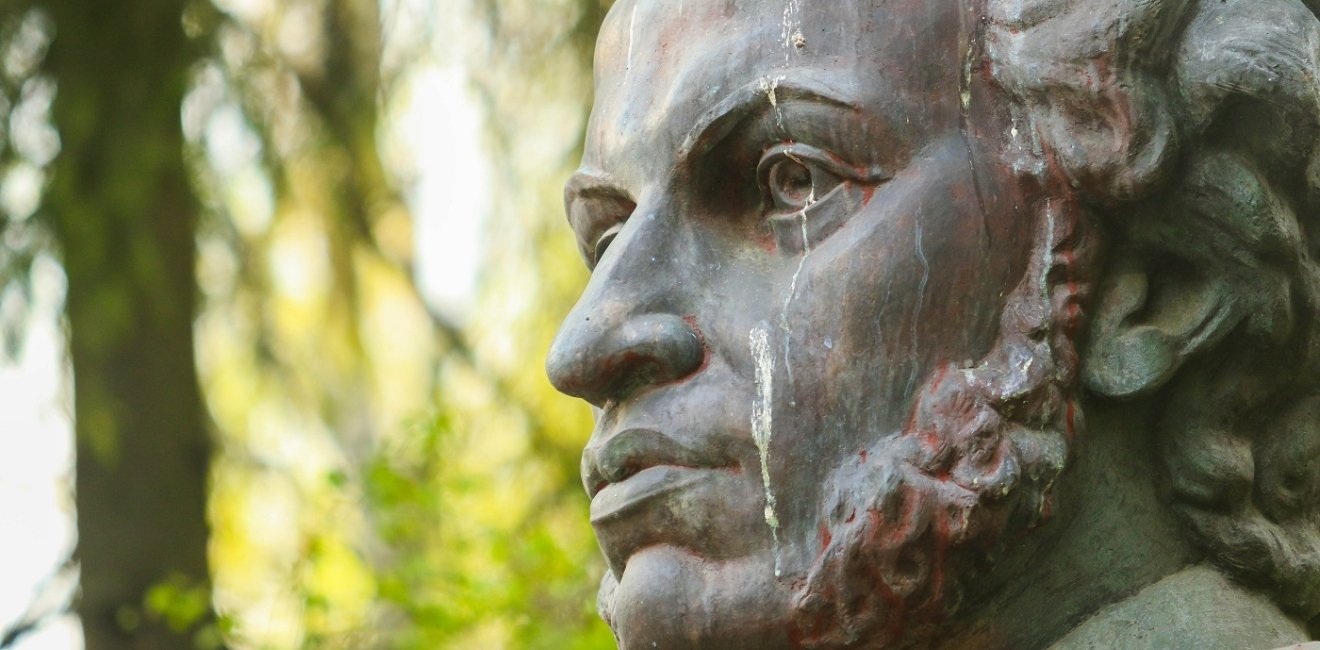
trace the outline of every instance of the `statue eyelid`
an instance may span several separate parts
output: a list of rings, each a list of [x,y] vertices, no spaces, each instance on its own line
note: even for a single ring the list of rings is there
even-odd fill
[[[565,212],[571,228],[576,235],[579,251],[590,270],[593,270],[611,241],[636,209],[636,204],[609,174],[585,167],[572,175],[566,183],[564,188]]]
[[[609,246],[636,209],[636,203],[611,192],[601,196],[583,196],[574,202],[574,208],[582,211],[579,218],[574,219],[575,225],[579,227],[579,245],[589,270],[594,270],[601,260]]]
[[[590,262],[588,265],[592,271],[599,264],[605,252],[621,230],[626,218],[624,218],[608,228],[597,237],[592,245]]]
[[[839,156],[823,149],[802,143],[790,142],[772,146],[765,151],[757,165],[757,181],[764,194],[769,190],[769,177],[774,165],[784,160],[792,160],[806,167],[815,166],[845,181],[849,180],[866,185],[874,185],[893,177],[879,165],[861,166],[852,165]]]

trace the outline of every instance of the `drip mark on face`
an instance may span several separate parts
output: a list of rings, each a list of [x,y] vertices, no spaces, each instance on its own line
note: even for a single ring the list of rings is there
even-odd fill
[[[769,446],[773,428],[772,413],[774,393],[773,388],[773,379],[775,360],[769,344],[768,326],[763,323],[749,332],[749,342],[755,365],[755,380],[756,394],[752,407],[751,421],[753,438],[759,454],[761,475],[766,501],[764,518],[772,533],[775,550],[775,571],[777,577],[780,573],[778,539],[779,523],[775,509],[776,502],[770,482],[769,465]]]
[[[918,336],[921,310],[930,276],[930,265],[923,248],[923,234],[921,221],[918,217],[915,223],[915,250],[922,269],[922,275],[918,287],[911,328],[911,356],[913,364],[905,392],[905,396],[910,399],[913,394],[913,390],[917,376],[918,365],[916,361],[919,357]]]
[[[787,0],[781,22],[781,38],[786,51],[785,58],[786,64],[788,55],[796,48],[804,47],[805,42],[800,29],[802,5],[800,0]],[[798,45],[798,39],[802,39],[802,45]]]
[[[779,83],[786,78],[783,74],[773,77],[765,77],[759,80],[759,86],[760,90],[766,93],[769,102],[775,114],[776,124],[781,133],[785,132],[783,116],[778,103],[777,90]]]
[[[628,47],[626,59],[626,63],[624,85],[626,86],[631,72],[633,51],[633,46],[637,8],[637,4],[634,4],[630,16],[628,36]]]
[[[792,339],[792,333],[788,315],[791,303],[797,292],[798,283],[799,279],[811,250],[807,225],[807,211],[815,201],[814,186],[812,192],[806,199],[806,204],[799,213],[799,217],[803,251],[791,280],[782,306],[779,320],[784,342],[783,354],[789,389],[789,406],[796,406],[795,399],[795,389],[789,344]]]

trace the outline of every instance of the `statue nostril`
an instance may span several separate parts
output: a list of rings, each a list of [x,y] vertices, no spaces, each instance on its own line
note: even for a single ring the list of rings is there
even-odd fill
[[[704,343],[688,320],[669,314],[646,314],[624,318],[615,325],[598,318],[589,325],[584,318],[578,326],[561,333],[547,362],[547,370],[554,385],[562,392],[581,397],[598,405],[612,399],[623,399],[645,388],[682,379],[696,372],[705,361]]]
[[[630,394],[640,388],[671,382],[687,377],[697,370],[704,361],[705,349],[700,338],[686,320],[669,314],[651,314],[630,320],[613,332],[614,372],[610,380],[616,383],[620,396]]]

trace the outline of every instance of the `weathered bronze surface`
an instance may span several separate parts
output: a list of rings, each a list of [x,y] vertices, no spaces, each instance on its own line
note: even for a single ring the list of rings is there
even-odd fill
[[[1320,2],[1254,0],[619,0],[606,19],[596,58],[597,92],[582,167],[566,187],[567,213],[594,276],[549,353],[548,372],[558,389],[593,403],[599,416],[581,466],[594,526],[608,563],[599,607],[624,648],[1269,648],[1303,642],[1320,632],[1320,97]]]

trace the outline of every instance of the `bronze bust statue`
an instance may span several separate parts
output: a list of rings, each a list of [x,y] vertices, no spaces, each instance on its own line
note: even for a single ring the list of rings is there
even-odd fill
[[[593,522],[608,565],[598,606],[624,648],[1274,648],[1320,636],[1320,20],[1313,0],[622,0],[610,12],[598,43],[595,100],[581,170],[567,183],[566,209],[593,277],[550,352],[547,369],[555,386],[596,406],[598,422],[581,462]]]

